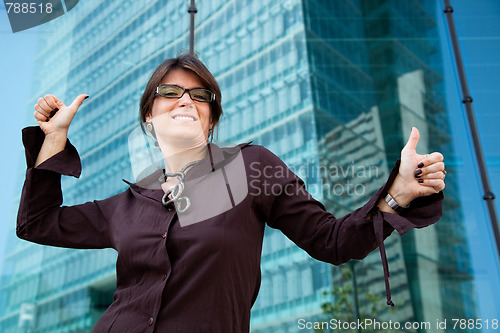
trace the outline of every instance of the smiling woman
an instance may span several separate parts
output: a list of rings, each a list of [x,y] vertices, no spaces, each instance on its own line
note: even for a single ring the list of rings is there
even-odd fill
[[[214,125],[212,120],[210,104],[214,95],[211,91],[204,89],[201,80],[192,72],[187,70],[174,68],[167,73],[158,87],[151,111],[145,117],[147,129],[155,134],[157,140],[166,162],[168,172],[174,172],[181,169],[188,161],[180,157],[181,153],[191,151],[189,160],[197,160],[203,158],[207,140]],[[197,97],[193,100],[192,93],[200,94],[206,98]],[[197,149],[197,153],[192,152]]]
[[[247,143],[224,149],[209,141],[222,113],[220,89],[211,73],[195,56],[187,54],[163,62],[152,75],[141,99],[140,118],[146,130],[142,134],[153,138],[157,142],[152,147],[161,151],[163,165],[145,178],[157,187],[144,186],[140,183],[131,184],[127,190],[107,199],[68,207],[62,207],[61,174],[79,177],[81,169],[78,153],[67,139],[68,128],[75,114],[87,95],[80,95],[68,107],[54,95],[45,95],[35,106],[35,114],[39,127],[27,128],[23,132],[28,168],[18,216],[17,235],[24,239],[46,245],[77,248],[113,248],[119,253],[116,264],[117,288],[113,302],[96,324],[93,332],[249,332],[250,310],[257,297],[260,286],[260,263],[265,224],[280,230],[295,243],[316,259],[338,265],[352,259],[361,259],[378,246],[381,254],[385,277],[388,304],[393,305],[389,289],[387,260],[383,240],[395,230],[402,234],[413,228],[429,226],[440,218],[445,175],[443,157],[439,152],[421,156],[415,151],[420,133],[414,128],[387,182],[364,206],[341,218],[337,218],[329,212],[305,190],[304,182],[292,172],[279,158],[264,147]]]
[[[222,114],[221,97],[221,93],[218,83],[208,69],[196,57],[186,54],[177,58],[169,59],[160,64],[151,77],[146,87],[140,102],[140,119],[145,122],[147,116],[152,116],[154,103],[158,95],[163,97],[170,98],[165,95],[166,91],[164,91],[165,85],[170,85],[170,89],[174,85],[182,89],[197,88],[202,88],[210,93],[210,101],[204,101],[195,97],[193,100],[191,91],[188,91],[189,95],[193,101],[209,103],[210,115],[210,121],[212,128],[216,127]],[[194,86],[188,87],[183,87],[175,82],[183,82],[184,78],[189,79]],[[185,91],[182,94],[178,89],[175,94],[179,98],[183,98]],[[175,74],[176,69],[181,71]],[[213,139],[213,130],[210,135]],[[172,90],[167,94],[172,95]],[[205,91],[201,94],[205,95]]]

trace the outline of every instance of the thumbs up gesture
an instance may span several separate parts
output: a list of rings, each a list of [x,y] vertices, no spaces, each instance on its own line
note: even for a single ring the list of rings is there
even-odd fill
[[[67,106],[59,99],[53,95],[47,94],[43,98],[39,98],[36,105],[34,106],[35,110],[34,115],[35,119],[46,136],[51,135],[58,132],[67,134],[68,128],[78,109],[88,96],[84,94],[77,96],[71,104]]]
[[[405,206],[416,198],[433,194],[440,192],[445,188],[444,178],[446,173],[442,154],[438,152],[424,155],[417,154],[416,149],[420,135],[418,129],[413,127],[407,143],[401,152],[401,162],[398,175],[388,192],[396,199],[400,206]]]
[[[59,99],[53,95],[47,94],[43,98],[39,98],[34,107],[35,109],[34,116],[41,129],[45,133],[45,138],[35,163],[35,168],[48,159],[61,151],[65,148],[69,126],[79,108],[88,95],[83,94],[76,97],[74,101],[68,106],[67,106]]]

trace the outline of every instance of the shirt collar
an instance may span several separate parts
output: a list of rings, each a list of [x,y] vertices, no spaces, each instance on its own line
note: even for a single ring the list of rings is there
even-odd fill
[[[231,162],[238,154],[241,150],[250,145],[253,141],[240,144],[233,147],[221,148],[213,143],[208,143],[208,155],[186,172],[186,180],[195,179],[204,176],[221,168]],[[134,191],[152,199],[161,201],[163,193],[159,179],[163,174],[163,170],[158,169],[153,172],[136,183],[129,182],[128,180],[122,179]]]

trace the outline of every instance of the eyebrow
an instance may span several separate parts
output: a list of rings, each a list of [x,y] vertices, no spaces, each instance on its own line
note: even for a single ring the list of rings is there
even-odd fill
[[[196,86],[192,88],[187,88],[182,86],[182,85],[171,83],[160,83],[160,85],[170,85],[179,87],[183,89],[190,89],[188,90],[196,89],[200,89],[209,90],[209,89],[204,87]]]

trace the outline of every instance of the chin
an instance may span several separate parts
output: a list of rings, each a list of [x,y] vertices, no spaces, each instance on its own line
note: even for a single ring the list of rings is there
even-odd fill
[[[180,126],[173,129],[164,135],[165,142],[170,145],[171,144],[177,145],[180,147],[194,147],[199,146],[203,144],[206,144],[207,140],[205,135],[200,129],[193,130],[193,128],[184,128]]]

